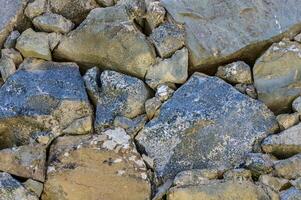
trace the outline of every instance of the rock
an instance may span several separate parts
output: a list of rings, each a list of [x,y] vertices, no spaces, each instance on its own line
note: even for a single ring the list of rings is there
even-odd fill
[[[82,128],[80,123],[77,131],[73,125],[85,118],[92,118],[92,110],[85,90],[83,81],[79,72],[78,66],[73,63],[63,63],[47,62],[40,60],[27,59],[22,64],[17,72],[7,80],[5,84],[0,89],[0,149],[14,146],[28,144],[31,137],[35,134],[42,131],[48,132],[52,132],[54,136],[62,135],[63,131],[73,127],[74,132],[71,134],[77,134],[81,133]],[[92,123],[90,126],[85,133],[90,133],[92,129]]]
[[[101,73],[99,68],[95,67],[92,68],[88,70],[87,71],[83,78],[84,80],[87,92],[91,100],[94,105],[98,105],[97,104],[101,96],[100,93],[101,93],[100,89],[101,85],[100,84],[100,75]]]
[[[19,31],[12,31],[8,37],[7,38],[4,44],[4,47],[7,48],[14,48],[16,44],[16,42],[18,38],[20,35]]]
[[[158,53],[161,58],[167,58],[173,55],[175,52],[183,47],[185,43],[185,36],[183,28],[179,26],[170,23],[166,23],[153,30],[152,34],[151,34],[149,39],[154,45]]]
[[[152,1],[148,3],[146,10],[146,17],[145,15],[146,21],[146,28],[150,34],[156,27],[157,27],[164,22],[165,17],[166,13],[166,12],[163,6],[162,6],[160,1]]]
[[[223,170],[215,169],[195,169],[191,170],[183,171],[177,174],[173,182],[175,186],[180,186],[195,185],[206,184],[210,183],[210,180],[221,178],[223,173]]]
[[[64,199],[68,198],[73,200],[86,199],[92,200],[109,199],[115,200],[120,199],[126,199],[136,200],[149,199],[150,195],[150,184],[147,177],[145,164],[136,150],[133,143],[123,129],[118,128],[113,130],[109,130],[98,135],[90,136],[67,136],[58,138],[51,147],[50,151],[49,164],[47,176],[47,180],[44,186],[44,191],[42,197],[43,200]]]
[[[217,71],[216,76],[220,77],[221,78],[230,83],[237,84],[241,83],[250,84],[252,83],[252,75],[250,66],[245,63],[246,62],[240,61],[238,61],[224,66],[220,66]]]
[[[185,48],[181,49],[183,50],[178,50],[171,58],[163,60],[161,60],[156,64],[150,67],[147,73],[145,78],[147,83],[151,88],[155,89],[158,85],[166,83],[170,83],[181,84],[185,83],[188,77],[188,50]]]
[[[5,57],[2,56],[0,60],[0,68],[1,76],[5,82],[11,75],[13,75],[16,71],[16,67],[12,59],[8,57],[5,56]]]
[[[117,5],[121,5],[125,7],[128,14],[131,19],[136,21],[140,26],[142,26],[144,25],[143,18],[145,18],[146,6],[145,0],[118,0]]]
[[[4,57],[12,59],[12,60],[16,66],[18,66],[23,62],[23,58],[21,54],[17,51],[15,49],[11,48],[12,49],[3,49],[1,50],[2,58]]]
[[[280,194],[281,200],[301,200],[301,190],[299,190],[295,188],[291,188],[289,189],[285,191],[284,191]]]
[[[48,36],[50,50],[52,51],[57,47],[61,40],[62,40],[63,36],[62,34],[53,32],[54,33],[49,33]]]
[[[81,23],[86,17],[92,9],[99,7],[95,0],[48,0],[49,7],[52,12],[61,15],[70,20],[74,23],[77,24]]]
[[[301,97],[298,97],[293,101],[292,106],[293,111],[300,113],[301,113]]]
[[[164,85],[159,85],[156,92],[155,96],[161,100],[161,102],[165,102],[166,101],[170,98],[171,98],[174,92],[174,90],[169,87],[168,86],[163,84]]]
[[[294,40],[298,42],[301,42],[301,33],[299,34],[298,35],[294,37]]]
[[[267,154],[255,153],[250,153],[246,155],[246,159],[245,166],[250,170],[251,170],[253,176],[258,177],[263,174],[267,174],[271,172],[272,172],[275,158],[273,158]]]
[[[234,169],[226,171],[224,174],[224,178],[225,180],[242,181],[252,181],[252,175],[251,171],[246,169],[240,168],[236,169]]]
[[[155,162],[155,171],[159,178],[167,178],[175,176],[178,172],[193,168],[202,168],[227,167],[238,166],[242,161],[244,154],[252,151],[255,144],[268,135],[276,130],[278,125],[273,114],[269,111],[265,105],[240,93],[231,86],[220,79],[216,77],[210,77],[196,72],[187,82],[174,93],[173,97],[163,104],[161,107],[159,116],[151,121],[141,130],[136,138],[138,143]]]
[[[23,10],[25,6],[26,2],[26,0],[16,0],[12,1],[6,0],[0,0],[1,7],[0,8],[1,17],[0,18],[0,48],[1,48],[8,35],[15,29],[13,28],[18,28],[19,23],[21,23],[23,19],[24,15],[23,14]]]
[[[272,1],[266,1],[256,0],[251,2],[247,0],[234,0],[230,2],[217,0],[210,1],[180,0],[176,3],[172,0],[161,0],[163,5],[177,23],[185,24],[186,36],[186,45],[189,50],[190,54],[191,71],[214,72],[217,66],[223,63],[228,63],[234,60],[246,60],[253,61],[272,43],[278,41],[284,37],[293,36],[300,32],[301,27],[300,23],[301,17],[299,10],[297,8],[301,2],[297,2],[293,1],[286,3],[280,0]],[[283,14],[288,12],[290,14]]]
[[[271,187],[273,190],[278,191],[284,190],[289,188],[291,186],[290,182],[286,179],[273,177],[269,175],[262,175],[259,177],[259,181],[265,185]]]
[[[154,198],[153,196],[152,200],[160,200],[164,198],[164,194],[165,196],[166,194],[170,188],[172,186],[173,182],[170,178],[169,180],[167,180],[164,184],[157,188],[156,187],[156,192]]]
[[[27,29],[27,30],[23,32],[17,41],[16,47],[21,53],[24,57],[29,57],[38,58],[46,60],[50,60],[52,59],[51,52],[49,46],[48,37],[46,33],[38,32],[36,32],[31,29]]]
[[[262,147],[262,149],[267,153],[273,154],[274,155],[278,157],[284,157],[286,158],[292,156],[296,154],[301,153],[301,139],[300,134],[301,124],[292,127],[288,129],[281,132],[282,133],[272,135],[263,140]]]
[[[96,131],[99,131],[112,126],[114,121],[115,117],[119,116],[123,116],[129,118],[134,118],[141,114],[145,113],[144,105],[147,99],[149,99],[151,95],[150,91],[144,83],[144,82],[139,79],[113,71],[105,71],[101,73],[100,81],[101,79],[101,91],[98,102],[96,112],[96,117],[94,126]]]
[[[144,77],[150,65],[155,64],[155,54],[153,49],[145,37],[134,25],[127,14],[126,9],[122,6],[113,6],[115,7],[100,8],[94,9],[80,26],[75,30],[70,32],[61,42],[54,53],[56,57],[73,61],[90,66],[97,66],[103,68],[107,68],[142,78]]]
[[[18,147],[14,147],[10,149],[4,149],[0,151],[0,170],[17,176],[27,178],[31,178],[43,182],[45,178],[45,171],[46,155],[46,151],[45,147],[39,146],[22,146]]]
[[[73,29],[74,25],[71,21],[67,19],[60,15],[51,13],[46,13],[44,14],[34,18],[32,22],[33,22],[34,26],[38,29],[45,32],[55,32],[65,34],[69,32]]]
[[[162,104],[162,103],[158,97],[154,97],[150,99],[145,102],[145,109],[148,119],[150,120],[154,118],[155,115],[159,113],[159,110]]]
[[[291,181],[291,184],[298,189],[301,190],[301,178],[298,178],[298,179]]]
[[[288,179],[296,179],[301,177],[301,154],[299,154],[285,160],[281,160],[276,163],[274,167],[275,169],[274,173],[277,176]]]
[[[100,6],[105,7],[113,6],[115,4],[114,0],[96,0],[96,1]]]
[[[30,179],[29,179],[23,183],[23,186],[29,191],[35,194],[39,197],[40,197],[43,191],[43,184],[37,181]]]
[[[32,19],[38,16],[44,14],[42,13],[46,12],[47,2],[47,0],[33,0],[32,2],[28,3],[28,4],[24,11],[25,14],[28,18]]]
[[[237,84],[236,83],[235,88],[242,93],[247,95],[254,99],[258,99],[256,98],[258,97],[256,89],[253,84]]]
[[[214,181],[214,182],[204,185],[177,187],[171,189],[168,194],[168,200],[181,200],[185,199],[212,200],[220,200],[221,198],[224,200],[232,200],[236,199],[243,200],[270,200],[270,198],[261,187],[257,186],[251,182],[247,181],[243,181],[239,182],[235,181],[220,182]]]
[[[298,113],[294,113],[292,114],[282,114],[278,115],[276,119],[277,119],[280,129],[283,130],[287,129],[299,123],[299,115]]]
[[[22,184],[15,179],[10,175],[7,173],[3,172],[1,173],[0,174],[0,199],[3,200],[38,200],[39,198],[35,195],[31,193],[22,186]]]
[[[133,119],[131,119],[124,117],[117,116],[114,121],[114,127],[120,127],[124,129],[128,133],[126,134],[130,135],[133,139],[139,131],[143,128],[146,123],[147,119],[146,115],[141,115]]]
[[[286,41],[282,41],[274,44],[257,60],[253,69],[254,79],[254,83],[258,93],[258,99],[262,101],[275,113],[279,114],[290,111],[293,100],[301,94],[300,84],[301,77],[299,74],[301,70],[301,44],[294,42]]]

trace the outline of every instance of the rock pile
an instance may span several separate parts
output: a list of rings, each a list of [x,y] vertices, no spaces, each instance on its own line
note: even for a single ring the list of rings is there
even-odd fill
[[[0,200],[175,200],[301,200],[301,11],[301,1],[295,0],[284,1],[240,0],[223,1],[169,0],[0,0],[0,74]]]

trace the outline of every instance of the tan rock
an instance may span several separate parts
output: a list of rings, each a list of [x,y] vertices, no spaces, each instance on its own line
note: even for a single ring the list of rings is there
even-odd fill
[[[224,179],[227,180],[242,181],[242,180],[247,181],[252,181],[252,174],[250,170],[244,169],[231,169],[233,170],[229,170],[224,173]]]
[[[29,191],[34,193],[39,197],[40,197],[43,191],[43,183],[36,181],[32,179],[29,179],[23,183],[23,186]]]
[[[252,75],[250,66],[245,63],[246,62],[241,61],[237,61],[237,62],[232,63],[225,66],[221,66],[219,67],[217,72],[216,75],[217,76],[223,79],[228,82],[236,84],[241,83],[250,84],[253,82],[252,79]]]
[[[161,107],[162,103],[158,97],[154,97],[150,99],[145,102],[145,109],[148,119],[150,120],[156,116],[156,113],[159,113],[159,108]]]
[[[289,180],[281,178],[274,177],[269,175],[262,175],[259,177],[259,181],[265,185],[271,187],[273,190],[278,191],[284,190],[290,187],[291,185],[289,181]]]
[[[46,12],[47,4],[47,0],[35,0],[31,2],[27,5],[27,6],[24,12],[25,12],[25,14],[28,18],[33,19],[33,18],[42,14],[45,12]]]
[[[276,163],[274,167],[275,168],[274,173],[276,176],[288,179],[296,179],[301,177],[301,154],[299,154],[285,160],[281,160]]]
[[[277,120],[279,124],[280,129],[283,130],[287,129],[299,123],[299,119],[300,115],[301,114],[295,113],[291,114],[281,114],[276,117]]]

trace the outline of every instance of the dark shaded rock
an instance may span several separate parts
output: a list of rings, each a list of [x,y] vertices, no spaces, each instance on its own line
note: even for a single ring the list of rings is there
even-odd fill
[[[225,172],[223,176],[224,178],[224,180],[242,181],[252,181],[252,174],[250,170],[241,168],[236,168],[238,169],[232,169]]]
[[[143,78],[144,77],[149,66],[155,63],[155,54],[152,47],[145,37],[135,26],[133,22],[128,15],[124,5],[111,7],[94,9],[80,26],[76,29],[70,32],[67,37],[63,38],[56,50],[54,51],[54,55],[59,58],[78,62],[84,65],[93,66],[97,66],[103,69],[110,69]]]
[[[267,174],[271,172],[272,172],[275,158],[273,158],[267,154],[255,153],[250,153],[246,155],[246,160],[245,164],[248,169],[252,171],[252,175],[256,177],[258,177],[262,174]]]
[[[285,2],[281,0],[270,0],[266,1],[258,0],[253,1],[245,0],[234,0],[228,1],[212,0],[208,1],[190,0],[178,0],[176,4],[173,0],[162,0],[163,5],[174,19],[177,22],[185,24],[186,34],[186,45],[190,51],[190,56],[191,70],[209,71],[214,72],[217,66],[223,63],[228,63],[234,60],[245,59],[254,61],[265,48],[272,43],[281,39],[284,35],[293,37],[301,31],[301,14],[298,7],[301,6],[301,2],[297,0],[293,0]]]
[[[120,127],[124,129],[128,133],[126,134],[130,135],[133,139],[139,131],[143,128],[147,121],[147,116],[145,115],[141,115],[133,119],[131,119],[124,117],[117,116],[114,121],[114,127]]]
[[[92,128],[92,122],[84,127],[79,122],[85,119],[90,122],[92,117],[92,112],[80,73],[77,65],[73,63],[65,63],[45,62],[41,60],[25,60],[18,71],[6,81],[0,90],[0,148],[10,147],[16,145],[28,144],[29,138],[39,131],[51,131],[57,136],[63,133],[64,130],[69,130],[73,128],[73,134],[80,134],[89,133]]]
[[[296,179],[301,177],[301,154],[299,154],[285,160],[281,160],[276,163],[275,163],[274,167],[275,169],[274,171],[275,175],[283,178],[290,179]]]
[[[242,93],[247,95],[254,99],[258,99],[256,98],[258,97],[256,89],[253,84],[237,84],[236,83],[235,88]]]
[[[16,44],[17,39],[20,35],[19,31],[12,31],[8,37],[7,38],[4,44],[4,47],[7,48],[14,48]]]
[[[140,132],[136,138],[139,144],[152,159],[153,157],[155,164],[155,170],[158,177],[166,178],[175,176],[178,172],[193,168],[228,167],[237,166],[242,162],[244,154],[252,151],[254,146],[263,138],[277,130],[278,126],[276,119],[272,112],[268,110],[266,106],[259,102],[241,94],[230,85],[218,78],[196,73],[190,79],[190,80],[176,91],[171,99],[164,103],[161,107],[159,116],[148,123]]]
[[[100,75],[101,73],[99,68],[95,67],[89,69],[83,77],[85,84],[87,92],[93,104],[96,106],[98,101],[100,97],[100,86],[101,88],[100,81]]]

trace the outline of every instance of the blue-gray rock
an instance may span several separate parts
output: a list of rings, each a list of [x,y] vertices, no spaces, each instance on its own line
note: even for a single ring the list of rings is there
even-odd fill
[[[98,131],[102,130],[106,128],[110,128],[113,124],[114,120],[117,116],[121,116],[126,117],[131,119],[136,117],[141,114],[145,113],[144,105],[147,99],[151,98],[151,92],[149,88],[139,79],[113,71],[107,71],[102,72],[100,76],[101,86],[97,104],[95,124],[95,130]]]
[[[299,190],[295,188],[290,188],[290,189],[283,191],[280,195],[281,200],[301,200],[301,190]]]
[[[195,73],[186,84],[181,87],[174,93],[173,97],[162,105],[159,116],[148,123],[140,132],[136,138],[140,147],[154,160],[155,166],[155,171],[159,178],[167,178],[175,176],[178,172],[189,169],[198,168],[223,167],[230,167],[237,166],[242,163],[244,154],[252,151],[258,142],[269,134],[278,129],[277,122],[272,112],[263,104],[240,93],[231,86],[220,79],[216,77],[210,77],[199,73]]]
[[[40,60],[25,60],[21,65],[19,70],[7,80],[0,90],[0,148],[10,147],[16,145],[21,145],[29,143],[29,138],[40,131],[50,131],[57,136],[63,133],[81,134],[90,132],[92,128],[92,110],[88,100],[83,81],[79,72],[78,66],[73,63],[63,63],[47,62]]]
[[[163,5],[176,22],[185,23],[186,35],[186,44],[190,52],[190,61],[192,70],[213,71],[218,64],[244,58],[249,60],[253,60],[270,44],[278,40],[284,36],[293,37],[301,31],[301,14],[299,8],[301,5],[301,1],[297,0],[290,0],[286,1],[280,0],[223,0],[225,1],[217,0],[204,1],[196,0],[162,0]]]

